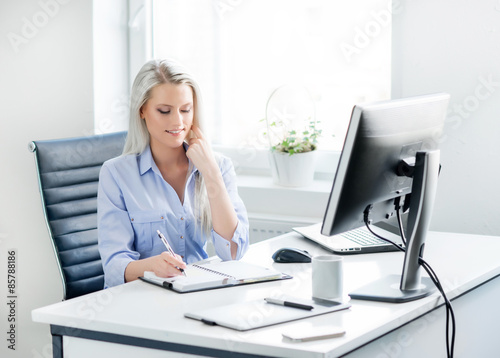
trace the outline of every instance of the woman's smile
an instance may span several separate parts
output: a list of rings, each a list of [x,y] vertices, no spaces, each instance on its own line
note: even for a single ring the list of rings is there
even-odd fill
[[[180,128],[182,129],[174,130],[165,130],[165,132],[166,132],[173,135],[177,135],[181,133],[183,130],[184,132],[184,128]]]

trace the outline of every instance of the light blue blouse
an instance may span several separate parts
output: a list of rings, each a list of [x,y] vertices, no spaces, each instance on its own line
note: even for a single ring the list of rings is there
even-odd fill
[[[176,254],[181,255],[187,264],[208,258],[206,251],[207,237],[195,223],[194,210],[195,175],[198,171],[194,166],[187,180],[184,196],[184,203],[180,202],[179,198],[173,187],[164,180],[153,159],[149,145],[141,155],[125,155],[106,161],[100,171],[98,195],[98,242],[105,275],[105,288],[124,283],[124,274],[126,266],[132,261],[157,255],[166,250],[156,231],[160,230],[165,236]],[[238,225],[231,240],[238,245],[236,260],[241,258],[248,248],[249,230],[247,213],[244,205],[237,192],[235,171],[230,159],[221,156],[219,163],[224,182],[238,218]],[[231,260],[230,243],[212,229],[211,238],[218,256],[223,260]]]

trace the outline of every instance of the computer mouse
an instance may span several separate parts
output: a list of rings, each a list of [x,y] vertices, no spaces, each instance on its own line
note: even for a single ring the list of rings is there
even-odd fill
[[[307,251],[295,248],[281,248],[276,251],[272,256],[273,260],[278,263],[307,263],[311,262],[311,255]]]

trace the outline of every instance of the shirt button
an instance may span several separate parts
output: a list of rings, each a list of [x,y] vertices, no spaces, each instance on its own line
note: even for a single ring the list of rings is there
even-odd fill
[[[134,218],[131,218],[131,221],[134,221]]]
[[[182,218],[181,216],[180,220],[184,220],[183,216]]]
[[[183,239],[183,236],[181,234],[180,238]]]
[[[162,215],[161,217],[162,221],[164,218]]]

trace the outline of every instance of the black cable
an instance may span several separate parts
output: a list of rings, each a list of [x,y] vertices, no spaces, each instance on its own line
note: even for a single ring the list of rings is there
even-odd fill
[[[399,245],[392,241],[379,235],[372,230],[368,223],[365,222],[367,228],[370,232],[373,235],[380,239],[393,245],[399,249],[400,251],[405,252],[405,249]]]
[[[446,339],[447,355],[449,358],[453,358],[455,338],[456,325],[454,313],[451,303],[448,299],[441,284],[437,275],[429,264],[421,257],[419,257],[419,263],[424,269],[427,273],[434,284],[441,294],[444,300],[446,312]],[[402,239],[406,244],[406,239],[402,222],[401,213],[401,206],[396,207],[396,212],[400,233]],[[452,324],[451,327],[451,346],[450,343],[449,334],[450,328],[450,315]],[[400,204],[398,202],[396,205]]]
[[[420,257],[419,262],[429,275],[431,279],[440,292],[443,297],[445,303],[446,309],[446,333],[447,351],[448,357],[452,358],[454,349],[455,339],[456,324],[455,319],[453,308],[445,293],[443,288],[437,276],[430,265]],[[451,345],[450,342],[450,316],[451,318]]]
[[[419,263],[425,270],[436,287],[443,297],[446,311],[446,345],[448,358],[453,358],[455,339],[456,323],[453,308],[445,293],[443,288],[437,275],[429,264],[421,257],[419,257]],[[375,233],[370,227],[370,223],[369,216],[372,206],[368,205],[364,212],[364,222],[369,231],[376,237],[393,245],[401,251],[405,252],[407,250],[394,242]],[[402,222],[400,201],[398,200],[395,204],[397,217],[401,238],[406,247],[406,239]],[[450,327],[451,329],[451,343],[450,340]],[[451,328],[450,325],[450,316],[451,318]]]
[[[406,248],[407,244],[406,239],[403,229],[403,226],[401,217],[401,213],[400,211],[402,207],[401,204],[401,197],[397,197],[395,200],[395,209],[397,214],[398,228],[399,226],[400,236],[402,241]]]
[[[365,210],[364,213],[364,221],[367,228],[370,232],[371,234],[380,239],[393,245],[401,251],[405,252],[405,249],[394,242],[390,240],[379,235],[372,230],[370,226],[370,222],[368,218],[372,207],[370,204]]]
[[[397,211],[397,219],[400,232],[400,234],[402,241],[406,248],[407,245],[407,241],[403,230],[403,227],[401,215],[399,209]]]

